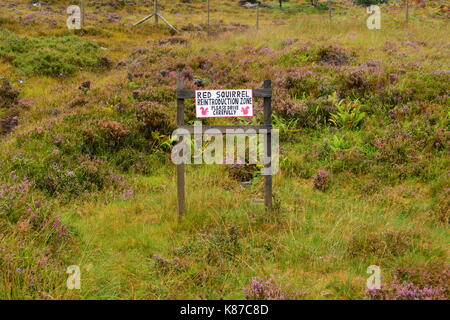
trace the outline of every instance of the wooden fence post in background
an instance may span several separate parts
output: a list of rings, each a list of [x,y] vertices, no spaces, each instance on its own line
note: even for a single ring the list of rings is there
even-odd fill
[[[266,140],[266,156],[270,159],[269,163],[265,164],[266,169],[271,168],[272,163],[271,162],[272,158],[271,137],[272,115],[271,96],[269,97],[264,97],[264,123],[268,128]],[[272,209],[272,171],[271,173],[264,176],[265,183],[264,192],[264,201],[266,210],[271,211]],[[265,80],[263,86],[264,89],[271,89],[271,80]]]
[[[332,1],[330,0],[328,0],[328,6],[329,10],[328,8],[329,14],[329,19],[331,23],[332,17],[332,8],[331,4],[332,6]]]
[[[259,3],[256,7],[256,29],[259,30]]]
[[[167,24],[170,28],[177,32],[179,32],[179,30],[177,29],[172,25],[160,14],[159,15],[158,6],[158,0],[154,0],[154,12],[134,24],[134,26],[138,25],[146,21],[154,16],[155,20],[155,24],[158,24],[159,18],[161,18],[163,22]]]
[[[405,20],[406,18],[406,24],[408,24],[409,20],[409,0],[406,0],[406,15]]]
[[[154,10],[155,24],[158,24],[159,20],[158,22],[158,0],[154,0]]]
[[[210,32],[210,0],[207,0],[207,29],[209,35]]]
[[[185,201],[185,166],[183,161],[182,163],[177,165],[177,185],[178,207],[178,213],[179,217],[182,217],[184,213]],[[184,125],[184,106],[185,108],[184,98],[177,97],[177,126],[180,127]],[[184,83],[179,78],[177,81],[177,90],[181,90],[184,89]],[[180,144],[182,141],[183,137],[180,137]],[[184,157],[184,153],[180,156]]]
[[[81,0],[81,19],[80,17],[81,21],[81,28],[83,28],[85,23],[85,0]]]

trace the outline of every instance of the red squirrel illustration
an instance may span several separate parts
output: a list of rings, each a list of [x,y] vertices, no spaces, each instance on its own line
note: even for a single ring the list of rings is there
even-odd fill
[[[245,107],[246,108],[242,107],[242,111],[244,115],[247,115],[249,110],[249,106]]]
[[[207,115],[208,111],[208,108],[200,107],[200,108],[202,115]]]

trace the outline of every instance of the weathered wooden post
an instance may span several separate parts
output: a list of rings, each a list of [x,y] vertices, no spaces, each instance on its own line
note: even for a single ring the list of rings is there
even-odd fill
[[[256,29],[259,30],[259,3],[256,7]]]
[[[406,0],[406,14],[405,21],[406,19],[406,24],[408,24],[409,20],[409,0]]]
[[[184,161],[177,165],[177,185],[178,207],[178,213],[179,217],[182,217],[184,213],[185,201],[185,172]],[[178,94],[177,101],[177,126],[180,127],[184,125],[184,98],[181,98]],[[184,83],[179,78],[177,81],[177,91],[184,90]],[[180,137],[180,144],[182,141],[183,137]],[[182,158],[185,154],[181,154]]]
[[[332,1],[330,0],[328,0],[328,7],[329,9],[328,8],[329,15],[329,19],[331,23],[332,17],[332,9],[331,4],[332,6]]]
[[[179,32],[179,30],[177,29],[166,20],[158,11],[158,0],[154,0],[154,12],[134,24],[135,26],[140,24],[146,21],[152,17],[154,16],[155,20],[155,24],[159,24],[158,23],[160,17],[163,21],[165,23],[172,29],[177,32]]]
[[[158,0],[154,0],[154,10],[155,24],[158,24],[158,15],[159,17],[158,10]]]
[[[81,22],[80,20],[81,28],[85,27],[84,26],[85,20],[85,0],[81,0]]]
[[[207,0],[207,25],[208,35],[210,32],[210,0]]]
[[[271,136],[272,116],[271,95],[264,98],[264,123],[268,130],[267,134],[266,143],[267,156],[270,160],[265,165],[265,167],[270,169],[272,163]],[[272,210],[272,173],[265,175],[265,180],[264,201],[266,209],[269,211]],[[263,86],[264,89],[271,89],[271,80],[265,80]]]

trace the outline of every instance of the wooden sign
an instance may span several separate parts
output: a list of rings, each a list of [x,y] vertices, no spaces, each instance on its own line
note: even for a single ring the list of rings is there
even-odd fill
[[[270,169],[272,165],[272,104],[271,106],[272,95],[271,80],[264,80],[263,88],[252,90],[247,89],[243,90],[186,90],[182,81],[180,79],[177,83],[177,125],[178,129],[183,129],[189,132],[194,132],[194,126],[190,126],[184,125],[185,107],[185,99],[196,99],[196,110],[199,106],[200,113],[202,113],[200,107],[207,108],[211,108],[211,115],[214,116],[212,106],[216,106],[217,101],[209,101],[208,99],[234,98],[245,99],[236,104],[240,107],[249,107],[245,116],[253,115],[253,98],[264,98],[264,124],[258,125],[232,125],[202,126],[202,133],[212,129],[219,134],[225,133],[232,128],[238,134],[245,134],[245,129],[252,129],[258,132],[262,132],[266,135],[265,144],[266,154],[269,161],[264,163],[264,169]],[[177,163],[177,183],[178,213],[180,217],[184,214],[185,204],[185,162]],[[272,174],[264,175],[264,203],[267,211],[272,210]],[[229,115],[235,117],[239,111],[239,116],[245,112],[241,110],[237,110],[235,115]],[[200,103],[211,103],[211,105],[204,105]],[[200,117],[206,117],[208,113],[206,115],[200,114]],[[180,137],[180,143],[184,140]],[[205,98],[207,101],[200,101]],[[240,132],[239,129],[244,129]]]
[[[226,117],[253,117],[253,104],[252,89],[235,89],[233,90],[199,90],[195,91],[195,100],[196,114],[197,118]]]

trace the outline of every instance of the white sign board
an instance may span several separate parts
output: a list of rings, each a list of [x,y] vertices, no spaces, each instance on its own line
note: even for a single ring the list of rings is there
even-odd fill
[[[228,117],[253,117],[253,97],[251,89],[233,89],[231,90],[195,90],[195,97],[196,117],[201,118]]]

